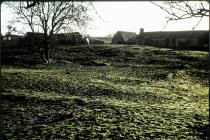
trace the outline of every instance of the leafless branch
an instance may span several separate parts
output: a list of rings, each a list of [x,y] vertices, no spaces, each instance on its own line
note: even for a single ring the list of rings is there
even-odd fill
[[[194,29],[197,27],[204,17],[208,17],[210,12],[210,11],[207,4],[205,6],[205,1],[200,1],[196,3],[193,4],[192,2],[188,1],[167,1],[159,3],[155,2],[150,2],[152,3],[160,8],[167,13],[168,16],[165,18],[167,18],[166,25],[163,27],[166,28],[167,24],[171,21],[175,21],[180,20],[192,18],[199,18],[199,20],[193,28]]]

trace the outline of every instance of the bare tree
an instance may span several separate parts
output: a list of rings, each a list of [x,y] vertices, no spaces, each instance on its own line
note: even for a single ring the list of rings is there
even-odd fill
[[[165,27],[167,26],[168,22],[173,21],[187,19],[197,17],[195,18],[199,18],[198,22],[196,24],[193,28],[194,30],[204,17],[209,17],[209,11],[210,13],[209,7],[209,3],[206,1],[184,1],[178,0],[176,1],[167,1],[159,3],[160,2],[151,2],[154,4],[159,7],[167,13],[168,15],[166,18],[168,19],[166,24]]]
[[[9,22],[13,24],[16,23],[20,23],[25,25],[23,26],[29,26],[32,32],[34,32],[34,28],[35,22],[34,20],[35,14],[33,9],[29,9],[31,10],[25,8],[26,4],[27,3],[21,2],[12,2],[14,3],[8,2],[9,3],[5,3],[12,9],[12,13],[15,15],[16,15],[14,19],[11,21]]]
[[[90,5],[90,3],[86,2],[66,2],[62,1],[60,2],[45,2],[31,3],[31,4],[27,2],[17,2],[7,3],[7,4],[12,10],[16,17],[16,18],[12,21],[21,23],[29,26],[32,32],[34,32],[38,30],[36,29],[41,29],[41,31],[44,35],[44,43],[43,41],[44,47],[44,57],[47,63],[49,62],[49,43],[52,38],[53,35],[59,32],[68,32],[74,30],[76,27],[83,28],[87,26],[89,20],[91,20],[87,12],[88,12]]]

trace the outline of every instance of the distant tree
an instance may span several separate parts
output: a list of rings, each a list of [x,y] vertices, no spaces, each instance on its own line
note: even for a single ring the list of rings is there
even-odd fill
[[[45,59],[48,64],[49,61],[49,45],[53,35],[57,33],[62,31],[65,32],[69,32],[73,30],[77,27],[82,28],[82,27],[86,27],[91,19],[87,12],[88,12],[90,4],[87,2],[77,2],[71,1],[67,2],[61,1],[59,2],[26,2],[8,2],[7,4],[12,10],[16,17],[13,21],[14,22],[22,23],[23,24],[29,26],[32,32],[36,32],[39,29],[41,29],[41,32],[44,33],[44,52],[43,54]]]
[[[115,33],[111,33],[106,36],[108,38],[113,38],[115,35]]]
[[[14,32],[16,32],[16,28],[11,25],[7,25],[6,28],[7,28],[7,32],[6,35],[10,35]]]
[[[27,4],[25,8],[27,9],[33,7],[37,4],[39,4],[39,2],[33,1],[28,1],[26,2]]]
[[[159,7],[167,13],[168,15],[166,18],[168,19],[166,24],[167,26],[168,22],[173,21],[181,20],[185,19],[194,18],[194,17],[199,18],[198,22],[196,24],[193,28],[193,29],[196,28],[204,17],[209,17],[210,10],[209,9],[209,3],[206,1],[188,1],[176,0],[178,1],[174,1],[156,2],[151,2],[154,4]]]

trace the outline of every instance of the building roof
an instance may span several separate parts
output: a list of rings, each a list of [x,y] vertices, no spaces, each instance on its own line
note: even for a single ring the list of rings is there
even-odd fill
[[[69,33],[59,33],[53,35],[82,35],[78,32],[73,32]],[[44,35],[44,33],[36,32],[27,32],[26,35]]]
[[[172,31],[156,32],[144,32],[144,33],[139,35],[140,39],[141,37],[148,38],[156,38],[160,39],[162,38],[166,38],[171,37],[169,38],[176,37],[184,38],[199,37],[209,35],[209,31],[207,30],[200,30],[198,31],[194,30],[192,31]]]
[[[72,32],[68,33],[58,33],[54,35],[82,35],[78,32]]]
[[[137,36],[137,34],[133,32],[119,31],[116,33],[116,35],[119,34],[121,35],[124,41],[128,41],[129,39],[135,37],[133,36]]]
[[[27,32],[25,36],[30,38],[30,37],[43,38],[44,37],[44,33],[34,32]]]

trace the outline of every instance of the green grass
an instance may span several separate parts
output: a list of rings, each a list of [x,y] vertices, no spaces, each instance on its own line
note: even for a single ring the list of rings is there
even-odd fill
[[[108,45],[102,45],[100,46],[61,46],[55,51],[51,50],[50,64],[41,64],[30,66],[23,65],[19,66],[2,66],[1,73],[2,87],[0,108],[1,108],[1,139],[31,139],[35,138],[40,139],[142,139],[207,139],[208,133],[208,110],[208,53],[196,51],[179,51],[168,49],[163,49],[146,46]]]

